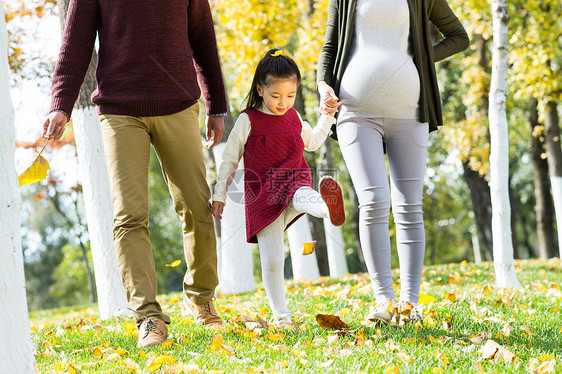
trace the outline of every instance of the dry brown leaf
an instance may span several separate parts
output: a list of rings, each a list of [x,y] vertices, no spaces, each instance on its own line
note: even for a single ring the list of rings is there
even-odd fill
[[[332,315],[318,314],[317,313],[316,319],[317,323],[322,327],[326,329],[331,329],[338,330],[347,329],[350,327],[346,323],[341,320],[339,316]]]

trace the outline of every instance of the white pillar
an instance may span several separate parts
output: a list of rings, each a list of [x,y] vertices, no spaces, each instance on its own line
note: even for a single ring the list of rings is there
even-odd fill
[[[228,190],[226,203],[220,223],[221,231],[220,243],[217,240],[217,248],[219,259],[219,284],[218,289],[224,293],[241,293],[255,290],[253,267],[253,262],[252,245],[246,242],[245,210],[244,201],[244,175],[242,161],[238,169]],[[216,161],[217,169],[220,165],[226,143],[222,142],[213,147],[213,153]]]
[[[7,57],[7,45],[8,39],[4,16],[0,17],[0,133],[0,171],[2,178],[0,185],[0,259],[0,321],[0,330],[2,334],[0,341],[0,372],[8,374],[22,374],[35,373],[33,351],[30,334],[30,328],[26,296],[20,228],[21,212],[21,202],[18,189],[14,158],[15,140],[14,113],[10,95],[9,82],[9,67]],[[3,11],[3,2],[0,7]]]
[[[345,249],[342,230],[341,226],[334,226],[330,221],[328,217],[323,219],[324,224],[326,239],[327,251],[330,275],[332,277],[340,277],[347,274],[348,270],[345,253]]]
[[[320,277],[316,254],[315,252],[309,255],[302,255],[303,243],[313,241],[311,233],[308,217],[306,214],[292,225],[291,225],[287,231],[291,256],[293,272],[293,277],[295,280],[302,279],[315,279]]]
[[[129,315],[127,300],[118,267],[113,244],[113,210],[109,178],[104,153],[103,142],[99,120],[94,105],[84,109],[77,109],[73,111],[73,125],[79,163],[79,170],[82,183],[88,229],[92,253],[98,300],[98,305],[101,319],[106,319],[118,315]]]

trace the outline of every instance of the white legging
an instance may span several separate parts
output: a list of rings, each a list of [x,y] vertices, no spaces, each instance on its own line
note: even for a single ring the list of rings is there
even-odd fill
[[[392,208],[396,230],[397,245],[400,267],[401,288],[400,299],[417,305],[425,250],[425,236],[422,207],[424,175],[428,137],[428,124],[411,120],[380,118],[373,119],[359,118],[350,118],[338,123],[337,131],[340,148],[358,197],[360,210],[359,225],[360,242],[376,300],[395,299],[391,273],[391,249],[389,231],[389,211],[392,196]],[[384,154],[384,146],[387,154],[391,185],[390,190]]]
[[[257,238],[259,246],[261,262],[263,283],[272,311],[275,316],[283,313],[290,312],[285,296],[284,279],[284,254],[283,233],[286,225],[301,213],[307,213],[320,218],[328,217],[329,215],[327,207],[319,193],[313,189],[305,186],[296,190],[290,203],[277,219],[258,233]]]

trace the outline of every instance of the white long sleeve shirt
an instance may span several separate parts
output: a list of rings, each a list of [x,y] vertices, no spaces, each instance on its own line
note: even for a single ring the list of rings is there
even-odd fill
[[[220,165],[213,196],[213,201],[226,202],[226,195],[228,187],[230,184],[229,178],[237,169],[245,150],[245,146],[251,130],[251,124],[249,116],[243,112],[238,118],[229,136],[222,157],[222,161]],[[329,134],[331,126],[336,123],[336,119],[332,116],[322,115],[319,120],[318,124],[313,129],[307,121],[303,121],[299,114],[302,126],[302,130],[301,134],[306,151],[315,151],[322,145]],[[260,111],[267,114],[274,114],[264,107]]]

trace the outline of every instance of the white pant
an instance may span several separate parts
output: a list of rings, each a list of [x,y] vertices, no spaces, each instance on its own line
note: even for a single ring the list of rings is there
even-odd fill
[[[400,299],[417,305],[425,250],[425,236],[422,207],[424,175],[428,137],[428,125],[412,120],[381,118],[370,119],[364,118],[350,118],[338,123],[337,132],[340,147],[358,197],[360,214],[359,231],[362,250],[371,280],[376,301],[395,298],[391,275],[391,250],[389,230],[389,212],[392,196],[392,208],[396,229],[397,246],[400,266],[401,290]],[[390,189],[384,154],[384,146],[386,150],[390,172],[391,189]]]
[[[269,303],[274,315],[282,313],[289,312],[285,296],[284,281],[284,248],[283,235],[286,225],[301,213],[307,213],[320,218],[329,217],[328,209],[322,198],[318,192],[307,186],[296,189],[291,201],[287,207],[275,221],[257,233],[257,238],[259,246],[264,287],[268,297]]]

